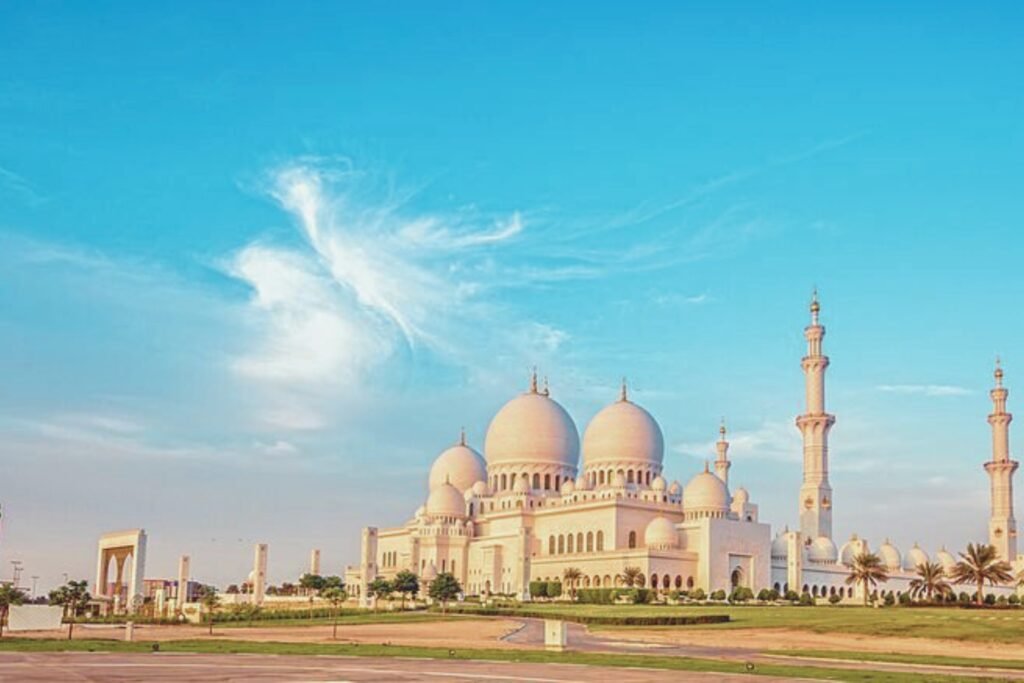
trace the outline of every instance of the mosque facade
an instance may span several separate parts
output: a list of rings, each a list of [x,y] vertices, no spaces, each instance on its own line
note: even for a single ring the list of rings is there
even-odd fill
[[[533,376],[529,389],[500,408],[487,429],[483,456],[462,439],[437,457],[429,471],[427,500],[406,523],[390,529],[364,528],[360,564],[347,570],[346,582],[363,601],[368,600],[367,586],[376,577],[390,578],[407,568],[427,582],[442,571],[454,574],[468,595],[505,594],[528,600],[530,581],[558,580],[570,566],[580,571],[579,587],[618,587],[626,566],[641,569],[640,585],[665,591],[703,589],[706,593],[741,586],[807,592],[818,598],[838,595],[845,600],[861,600],[860,587],[845,585],[854,556],[867,550],[879,554],[891,578],[882,588],[899,593],[906,591],[918,565],[930,559],[950,568],[957,560],[943,547],[931,556],[916,544],[903,554],[887,540],[876,548],[856,535],[838,547],[831,528],[835,503],[829,479],[829,432],[836,418],[826,410],[825,381],[829,360],[822,347],[826,328],[819,322],[820,306],[816,296],[810,305],[811,321],[804,331],[808,353],[800,360],[805,379],[806,409],[795,421],[803,439],[803,480],[798,495],[798,528],[772,533],[746,488],[729,489],[729,444],[724,423],[716,447],[716,458],[684,486],[664,477],[664,439],[657,421],[622,388],[618,400],[601,410],[588,424],[581,439],[570,415]],[[989,541],[1017,572],[1024,570],[1024,556],[1017,553],[1012,482],[1018,463],[1009,457],[1009,423],[1002,369],[997,366],[989,422],[993,432],[992,459],[983,466],[991,478]],[[990,592],[1008,594],[1015,589],[996,587]]]

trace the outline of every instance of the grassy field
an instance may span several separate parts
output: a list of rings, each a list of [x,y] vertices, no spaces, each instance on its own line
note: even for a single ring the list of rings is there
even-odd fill
[[[529,611],[571,620],[581,615],[640,616],[655,616],[667,614],[728,614],[730,622],[722,624],[676,627],[639,627],[646,629],[679,628],[698,629],[759,629],[782,628],[824,633],[846,633],[885,636],[933,638],[986,642],[1024,643],[1024,609],[1017,610],[938,608],[878,608],[820,606],[816,607],[766,606],[735,607],[729,606],[688,606],[541,604],[529,604]],[[592,626],[594,630],[629,628],[620,626]],[[516,609],[512,608],[507,613],[514,616]]]
[[[338,618],[338,626],[390,623],[411,623],[434,622],[450,618],[437,612],[417,611],[393,612],[343,611]],[[251,622],[245,621],[215,621],[215,629],[226,629],[244,627],[263,628],[288,627],[299,627],[317,625],[331,625],[334,620],[330,617],[303,617],[299,611],[293,618],[256,619]],[[458,618],[476,618],[470,615],[459,615]]]
[[[780,677],[846,681],[857,683],[921,683],[928,682],[943,683],[961,680],[952,676],[846,670],[826,667],[759,664],[751,671],[742,662],[663,656],[584,653],[552,653],[541,651],[469,649],[456,649],[371,645],[248,642],[234,641],[193,640],[162,643],[159,652],[221,654],[245,653],[287,655],[319,655],[408,657],[585,665],[736,674],[750,673]],[[152,644],[144,642],[81,640],[0,639],[0,651],[49,652],[74,651],[105,652],[152,652]],[[995,681],[999,678],[973,678],[977,681]]]

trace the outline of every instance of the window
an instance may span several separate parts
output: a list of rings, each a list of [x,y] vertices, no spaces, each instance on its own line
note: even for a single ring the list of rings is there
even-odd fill
[[[565,550],[564,536],[559,534],[558,541],[558,554],[564,554]]]
[[[631,483],[630,484],[634,483],[634,471],[630,470],[631,471],[628,471],[627,483]]]
[[[597,547],[597,551],[603,551],[604,547],[604,538],[603,531],[598,531],[596,541]]]
[[[506,490],[507,488],[507,475],[503,474],[501,476],[501,490]]]
[[[556,549],[556,540],[553,535],[549,537],[549,554],[554,556]]]
[[[577,540],[576,544],[577,548],[577,552],[584,553],[584,537],[582,532],[577,534]]]
[[[533,478],[533,483],[532,488],[535,490],[540,489],[540,476],[538,473],[534,473]]]
[[[544,478],[544,489],[546,490],[550,490],[551,488],[551,476],[550,474],[546,474]]]
[[[570,554],[574,552],[574,537],[572,534],[568,534],[567,551]]]
[[[594,548],[594,537],[593,532],[588,532],[586,539],[586,548],[587,552],[593,552]]]
[[[628,549],[632,549],[636,548],[637,538],[636,531],[630,531],[628,538]]]
[[[605,473],[606,472],[602,471],[599,474],[599,481],[600,485],[604,485],[605,483]]]

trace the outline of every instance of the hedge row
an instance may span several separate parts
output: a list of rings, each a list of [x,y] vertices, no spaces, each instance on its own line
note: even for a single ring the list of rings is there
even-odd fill
[[[626,616],[592,615],[573,614],[571,612],[555,613],[525,609],[508,609],[490,608],[466,609],[450,606],[447,612],[486,616],[512,616],[526,618],[549,619],[555,618],[582,624],[624,626],[671,626],[727,623],[731,618],[727,615],[710,614],[702,615]]]

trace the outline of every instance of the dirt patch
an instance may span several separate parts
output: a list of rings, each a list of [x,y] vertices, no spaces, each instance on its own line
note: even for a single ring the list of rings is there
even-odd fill
[[[749,649],[753,651],[784,650],[825,650],[866,652],[1024,660],[1024,648],[1016,648],[1003,643],[982,643],[937,639],[889,637],[840,633],[824,634],[792,629],[701,630],[689,629],[683,631],[630,629],[626,630],[603,630],[596,636],[615,640],[732,649]]]
[[[215,627],[212,639],[263,642],[290,642],[383,644],[434,647],[464,647],[514,649],[525,647],[504,641],[502,637],[520,628],[521,622],[509,620],[447,620],[433,622],[338,625],[338,640],[332,640],[332,625],[245,628],[241,627],[222,628]],[[134,632],[135,639],[141,641],[160,641],[210,639],[207,627],[181,625],[176,626],[136,625]],[[124,628],[102,625],[78,625],[74,631],[75,639],[101,639],[124,640]],[[61,631],[48,631],[17,633],[9,634],[16,638],[59,638],[66,635],[66,629]]]

